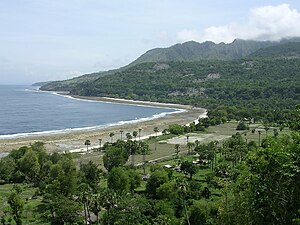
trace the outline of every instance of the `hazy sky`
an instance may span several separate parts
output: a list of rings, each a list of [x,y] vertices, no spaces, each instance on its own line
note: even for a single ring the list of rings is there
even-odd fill
[[[129,63],[149,49],[157,47],[166,47],[176,43],[191,40],[202,42],[208,40],[219,42],[231,42],[235,38],[262,40],[277,40],[283,37],[300,36],[300,0],[283,1],[250,0],[211,0],[207,1],[197,0],[60,0],[0,0],[0,84],[29,84],[33,82],[71,78],[86,73],[106,70],[120,67]]]

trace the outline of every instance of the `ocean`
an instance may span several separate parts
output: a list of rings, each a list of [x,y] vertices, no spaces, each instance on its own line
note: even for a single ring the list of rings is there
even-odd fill
[[[111,126],[149,120],[165,116],[165,115],[178,112],[176,109],[145,106],[120,104],[77,99],[66,96],[60,95],[54,92],[47,92],[39,91],[37,87],[27,86],[0,85],[0,139],[8,139],[27,136],[53,134],[84,130],[90,130],[103,128]]]

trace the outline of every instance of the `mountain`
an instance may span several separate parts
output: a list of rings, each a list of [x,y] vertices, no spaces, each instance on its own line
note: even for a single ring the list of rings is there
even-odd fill
[[[49,83],[41,87],[41,90],[54,91],[67,91],[74,90],[80,84],[82,84],[96,81],[97,79],[117,73],[139,64],[153,62],[185,62],[207,60],[228,60],[239,59],[250,55],[261,49],[276,46],[283,45],[282,50],[285,48],[285,44],[292,42],[300,42],[300,38],[294,38],[290,39],[284,39],[278,42],[264,41],[257,41],[236,39],[231,43],[228,44],[222,43],[217,44],[209,41],[202,43],[191,41],[165,48],[158,48],[150,50],[128,65],[119,69],[89,74],[63,81],[57,81]]]
[[[269,47],[260,49],[257,51],[249,55],[248,58],[284,58],[288,59],[295,58],[300,58],[300,42],[289,42],[283,44]]]
[[[253,58],[251,59],[229,60],[225,61],[215,60],[206,60],[190,62],[144,63],[135,65],[111,75],[99,78],[92,82],[78,83],[77,86],[70,90],[70,94],[75,95],[108,97],[150,101],[154,101],[193,105],[207,108],[209,112],[218,111],[225,115],[230,115],[230,119],[253,117],[270,121],[275,121],[274,116],[281,117],[283,110],[293,108],[300,100],[299,90],[300,84],[300,59],[294,58],[288,60],[284,59],[269,59]],[[270,112],[276,112],[276,115],[271,115]],[[226,108],[226,113],[221,111]]]
[[[147,51],[145,54],[141,55],[138,59],[131,63],[133,65],[146,62],[159,62],[182,61],[188,61],[211,60],[229,60],[242,58],[258,50],[259,49],[279,44],[278,42],[264,41],[263,42],[257,41],[236,39],[231,43],[227,44],[223,43],[216,44],[216,43],[209,41],[202,43],[200,43],[193,41],[186,42],[182,44],[177,44],[173,46],[166,48],[158,48]]]

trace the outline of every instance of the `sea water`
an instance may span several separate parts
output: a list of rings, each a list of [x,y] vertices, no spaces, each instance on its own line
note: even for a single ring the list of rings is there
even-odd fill
[[[165,108],[113,103],[108,103],[95,101],[75,99],[68,96],[60,95],[54,92],[47,92],[39,91],[37,87],[25,86],[0,85],[0,139],[13,138],[34,135],[38,135],[70,132],[80,130],[89,130],[103,128],[120,124],[132,123],[149,120],[164,116],[171,113],[176,113],[180,111],[172,108]]]

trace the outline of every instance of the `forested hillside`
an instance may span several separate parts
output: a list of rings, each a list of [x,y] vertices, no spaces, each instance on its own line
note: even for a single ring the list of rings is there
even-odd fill
[[[281,59],[260,60],[216,61],[186,62],[152,63],[148,63],[140,64],[109,76],[102,77],[93,82],[80,83],[71,90],[71,94],[89,96],[105,96],[138,100],[154,101],[178,103],[206,107],[211,111],[220,111],[228,118],[245,118],[253,117],[259,119],[278,120],[284,109],[289,109],[294,107],[299,100],[300,74],[300,59],[289,60]]]
[[[300,56],[300,43],[298,42],[290,42],[281,45],[268,47],[269,48],[260,49],[252,54],[249,55],[248,58],[254,58],[252,57],[261,58],[284,58],[288,59],[293,58],[299,58]]]

